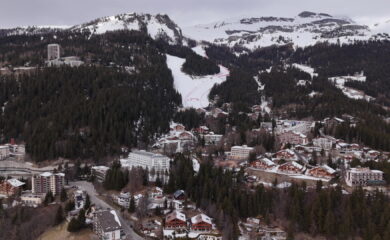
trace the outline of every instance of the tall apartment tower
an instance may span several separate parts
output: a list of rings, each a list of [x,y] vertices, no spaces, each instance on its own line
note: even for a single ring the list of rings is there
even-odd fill
[[[44,172],[44,173],[37,175],[33,176],[32,179],[32,192],[35,194],[41,194],[46,193],[50,191],[54,194],[53,195],[59,194],[64,186],[65,182],[65,174],[61,173],[57,173],[55,174],[48,172]]]
[[[49,44],[48,47],[48,61],[55,60],[55,59],[59,59],[60,57],[60,45],[58,44]]]

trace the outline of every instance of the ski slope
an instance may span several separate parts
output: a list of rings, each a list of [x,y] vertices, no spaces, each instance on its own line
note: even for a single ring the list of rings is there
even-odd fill
[[[182,66],[185,61],[185,59],[169,55],[165,55],[167,56],[167,66],[171,69],[174,80],[174,85],[177,91],[181,94],[183,107],[188,108],[203,108],[209,106],[209,101],[208,96],[212,87],[216,84],[219,84],[225,81],[229,73],[228,69],[220,65],[220,73],[215,75],[211,75],[199,77],[194,77],[187,74],[181,71]]]

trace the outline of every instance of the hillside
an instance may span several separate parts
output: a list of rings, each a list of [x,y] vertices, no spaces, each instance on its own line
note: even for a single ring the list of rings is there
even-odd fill
[[[197,25],[183,29],[184,35],[189,37],[198,41],[207,41],[211,43],[225,45],[231,47],[243,47],[252,50],[273,45],[280,45],[291,44],[296,47],[306,47],[320,42],[339,43],[352,43],[359,40],[368,40],[373,38],[377,31],[373,31],[367,26],[357,23],[346,17],[338,17],[323,13],[315,13],[305,11],[294,17],[276,17],[270,16],[260,17],[234,18],[207,24]],[[382,29],[386,31],[390,29]]]

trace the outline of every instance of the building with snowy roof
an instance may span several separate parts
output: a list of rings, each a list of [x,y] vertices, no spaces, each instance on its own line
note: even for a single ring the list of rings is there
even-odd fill
[[[104,240],[117,240],[121,239],[123,234],[121,233],[123,232],[122,228],[121,223],[117,214],[114,210],[102,210],[104,211],[99,211],[94,213],[93,222],[93,231],[98,235],[99,239]]]
[[[191,221],[191,229],[195,231],[211,231],[212,229],[212,222],[211,218],[204,214],[199,214],[191,218],[190,223]]]
[[[7,180],[0,181],[0,194],[7,196],[12,196],[20,193],[22,189],[22,186],[26,184],[16,179],[9,179]]]

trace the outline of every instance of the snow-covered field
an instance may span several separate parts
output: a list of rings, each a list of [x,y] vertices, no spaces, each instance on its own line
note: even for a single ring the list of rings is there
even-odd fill
[[[318,75],[312,67],[305,65],[295,63],[291,65],[293,66],[293,67],[298,69],[309,74],[310,74],[310,75],[313,80],[313,77],[317,77]]]
[[[185,61],[185,59],[169,55],[167,55],[167,66],[171,69],[174,80],[174,84],[177,91],[181,94],[182,98],[183,107],[188,108],[192,107],[195,108],[203,108],[209,106],[209,101],[208,96],[212,87],[216,84],[219,84],[225,81],[229,73],[228,69],[220,65],[220,73],[215,75],[211,75],[200,77],[194,77],[182,72],[181,68]]]

